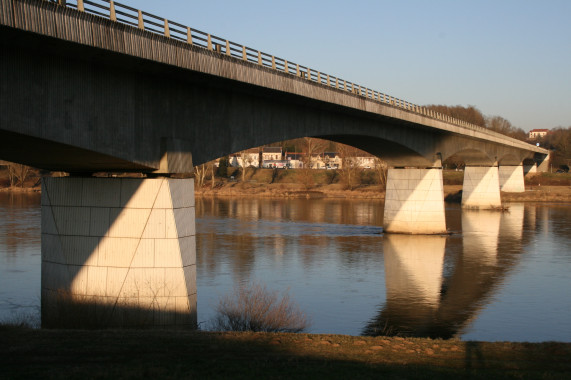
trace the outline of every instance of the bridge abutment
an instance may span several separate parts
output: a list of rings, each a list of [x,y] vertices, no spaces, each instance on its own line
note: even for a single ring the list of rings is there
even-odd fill
[[[499,176],[500,190],[506,192],[525,192],[523,165],[517,166],[500,166],[498,170]]]
[[[196,327],[195,213],[193,179],[147,178],[93,178],[64,177],[42,179],[42,326],[49,327],[79,328],[92,327]]]
[[[497,166],[486,167],[472,166],[465,166],[464,173],[462,199],[462,207],[466,208],[485,209],[501,208],[500,190],[498,168]]]
[[[446,233],[444,206],[442,168],[423,169],[415,168],[407,168],[401,169],[391,168],[388,170],[384,214],[384,231],[390,233],[419,234],[437,234]]]

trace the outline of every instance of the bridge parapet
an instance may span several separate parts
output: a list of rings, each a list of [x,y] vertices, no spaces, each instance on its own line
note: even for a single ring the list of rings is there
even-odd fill
[[[149,13],[111,0],[31,0],[51,3],[89,14],[105,18],[114,22],[125,24],[136,28],[182,42],[230,57],[271,69],[316,83],[323,86],[350,93],[392,107],[425,117],[485,134],[510,139],[504,135],[499,134],[483,127],[478,126],[389,95],[332,75],[327,74],[303,65],[246,46]]]

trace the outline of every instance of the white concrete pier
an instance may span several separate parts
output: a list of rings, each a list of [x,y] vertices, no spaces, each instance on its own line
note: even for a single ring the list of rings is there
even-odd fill
[[[194,184],[193,179],[84,178],[64,177],[60,178],[44,178],[42,186],[42,324],[46,327],[124,327],[147,326],[155,327],[196,326],[196,286]]]
[[[411,168],[399,169],[391,168],[388,172],[384,213],[384,231],[391,233],[418,234],[437,234],[446,233],[444,206],[442,168],[422,169]]]
[[[489,209],[501,207],[500,191],[498,170],[498,166],[486,167],[465,166],[464,174],[462,200],[462,207],[480,209]]]
[[[498,170],[499,176],[500,190],[506,192],[525,192],[524,176],[523,165],[517,166],[500,166]]]

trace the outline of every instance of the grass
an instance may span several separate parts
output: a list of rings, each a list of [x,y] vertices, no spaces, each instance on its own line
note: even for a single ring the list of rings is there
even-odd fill
[[[268,333],[225,333],[174,331],[107,330],[103,331],[61,330],[34,330],[16,327],[0,326],[0,377],[4,379],[29,378],[57,379],[134,378],[159,378],[163,379],[200,378],[322,378],[453,379],[469,377],[476,379],[563,379],[571,377],[571,343],[490,343],[410,338],[356,337],[340,335],[327,335]]]

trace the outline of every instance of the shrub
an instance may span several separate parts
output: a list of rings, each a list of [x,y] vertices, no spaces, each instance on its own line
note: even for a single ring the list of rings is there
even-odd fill
[[[303,332],[309,325],[309,321],[305,313],[301,311],[295,302],[290,299],[288,290],[281,295],[276,291],[268,291],[264,285],[258,284],[252,284],[248,286],[242,286],[236,289],[230,294],[223,297],[216,308],[217,315],[212,322],[212,329],[220,331],[243,331],[266,332]]]

